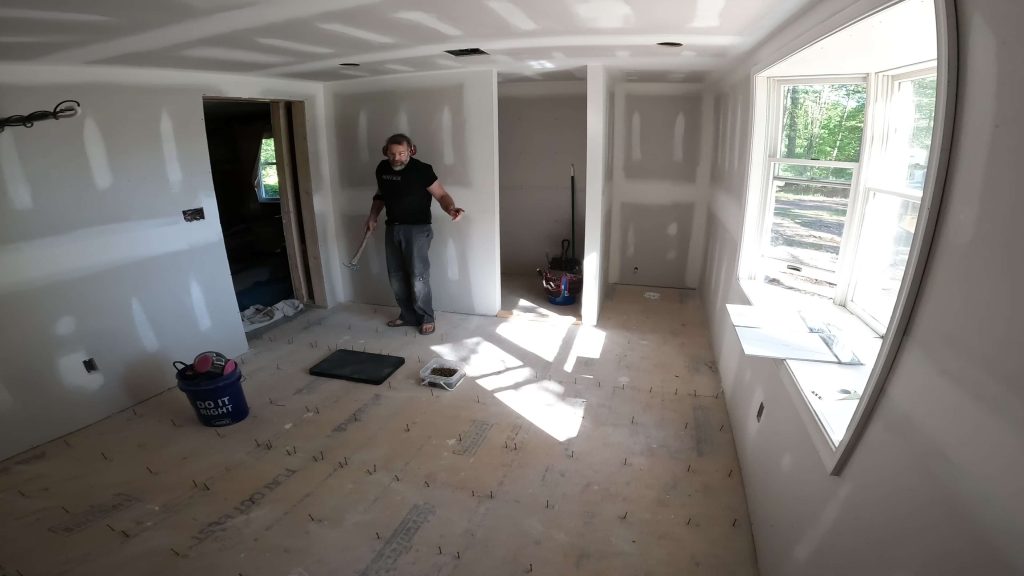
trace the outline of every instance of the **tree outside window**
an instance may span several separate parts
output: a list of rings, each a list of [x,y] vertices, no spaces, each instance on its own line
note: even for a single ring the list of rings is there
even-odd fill
[[[280,200],[279,183],[276,159],[276,153],[273,138],[264,138],[261,143],[259,164],[257,192],[261,202],[274,202]]]

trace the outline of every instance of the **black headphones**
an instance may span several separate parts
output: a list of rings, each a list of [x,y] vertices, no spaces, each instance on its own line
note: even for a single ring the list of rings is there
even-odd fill
[[[388,149],[390,145],[406,144],[409,149],[409,153],[410,157],[415,155],[417,151],[416,146],[408,136],[398,133],[389,137],[382,149],[382,153],[386,158],[388,154]],[[398,140],[393,142],[392,140]]]

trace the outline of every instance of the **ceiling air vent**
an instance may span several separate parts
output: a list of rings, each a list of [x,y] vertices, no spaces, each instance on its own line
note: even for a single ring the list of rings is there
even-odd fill
[[[445,50],[445,52],[453,56],[458,57],[476,56],[483,55],[488,55],[488,53],[478,48],[466,48],[462,49]]]

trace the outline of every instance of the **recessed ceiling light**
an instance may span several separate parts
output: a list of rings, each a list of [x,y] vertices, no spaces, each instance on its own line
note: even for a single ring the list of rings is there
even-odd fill
[[[347,62],[345,63],[340,63],[339,66],[352,67],[356,67],[360,66],[360,63]]]
[[[667,42],[661,42],[657,43],[657,45],[665,47],[680,47],[684,44],[677,42],[665,41]]]

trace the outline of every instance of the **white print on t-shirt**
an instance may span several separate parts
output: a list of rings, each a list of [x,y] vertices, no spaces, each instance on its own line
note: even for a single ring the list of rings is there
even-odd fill
[[[385,180],[400,181],[401,181],[401,175],[395,175],[383,174],[385,175],[381,175],[381,178]]]

